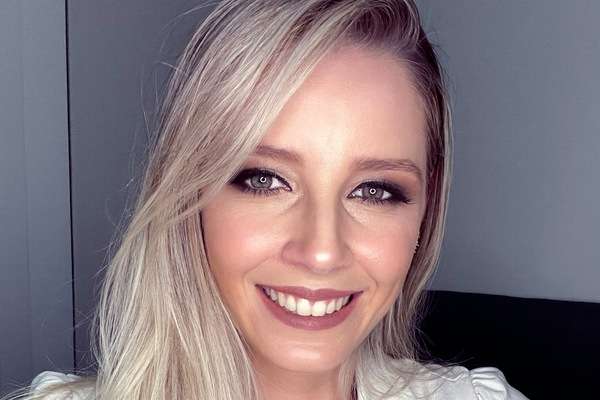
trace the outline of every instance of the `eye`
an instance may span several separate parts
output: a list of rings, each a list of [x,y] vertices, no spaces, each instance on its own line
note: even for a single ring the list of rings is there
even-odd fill
[[[275,173],[269,170],[260,168],[253,168],[241,171],[230,183],[244,192],[248,192],[255,195],[263,195],[267,196],[275,194],[282,190],[291,190],[288,183],[282,178]],[[274,182],[282,182],[284,185],[273,186]]]
[[[253,168],[243,170],[234,178],[229,182],[243,192],[247,192],[253,195],[268,196],[276,194],[282,190],[291,191],[290,185],[282,178],[274,172],[263,168]],[[360,198],[362,202],[378,205],[393,205],[401,203],[409,204],[411,201],[405,193],[403,189],[394,183],[386,181],[369,181],[361,184],[348,198]]]
[[[403,189],[393,183],[384,181],[369,181],[360,185],[353,193],[359,193],[359,197],[365,202],[379,205],[403,203],[409,204],[411,201],[405,193]],[[349,197],[352,198],[358,197],[353,194]]]

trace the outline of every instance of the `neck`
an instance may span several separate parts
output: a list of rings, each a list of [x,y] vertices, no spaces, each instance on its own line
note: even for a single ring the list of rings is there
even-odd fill
[[[339,366],[333,370],[322,372],[308,372],[287,370],[271,364],[257,366],[255,370],[260,390],[262,394],[261,400],[306,400],[310,399],[331,400],[356,400],[354,392],[350,397],[342,392],[342,388],[339,387],[338,378],[340,370]]]
[[[260,387],[263,394],[263,400],[305,400],[312,399],[335,400],[343,400],[338,392],[337,384],[331,374],[308,374],[292,372],[280,372],[276,375],[263,376],[259,381]]]

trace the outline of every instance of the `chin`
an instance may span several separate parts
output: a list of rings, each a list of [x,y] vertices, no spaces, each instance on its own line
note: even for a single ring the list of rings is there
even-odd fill
[[[289,371],[309,373],[324,372],[328,372],[340,367],[352,352],[353,349],[348,350],[339,348],[323,343],[311,346],[306,343],[291,343],[286,345],[269,346],[267,350],[269,354],[263,354],[261,361],[276,367]]]

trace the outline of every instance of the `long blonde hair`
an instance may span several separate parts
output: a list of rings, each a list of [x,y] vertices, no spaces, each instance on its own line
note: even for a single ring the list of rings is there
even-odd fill
[[[93,324],[93,352],[98,364],[97,376],[85,381],[94,387],[96,399],[186,399],[260,399],[260,395],[245,344],[221,298],[209,267],[203,241],[201,210],[235,175],[293,93],[327,53],[346,44],[391,54],[407,64],[426,110],[428,132],[427,206],[420,231],[420,243],[400,294],[393,306],[341,369],[339,384],[348,399],[356,380],[382,370],[398,374],[397,364],[386,362],[389,358],[419,360],[420,353],[416,334],[425,285],[436,267],[442,242],[451,172],[451,142],[450,109],[442,71],[435,53],[422,28],[417,8],[412,0],[225,0],[198,26],[174,68],[158,118],[139,193],[130,220],[111,245],[117,251],[109,259]]]

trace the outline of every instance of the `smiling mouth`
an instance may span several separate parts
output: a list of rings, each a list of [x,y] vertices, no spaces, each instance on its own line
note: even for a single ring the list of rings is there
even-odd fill
[[[355,297],[355,292],[344,296],[332,298],[312,301],[308,299],[287,293],[284,293],[268,287],[260,286],[262,292],[271,301],[290,313],[301,316],[321,317],[336,313],[345,307],[353,301]]]

